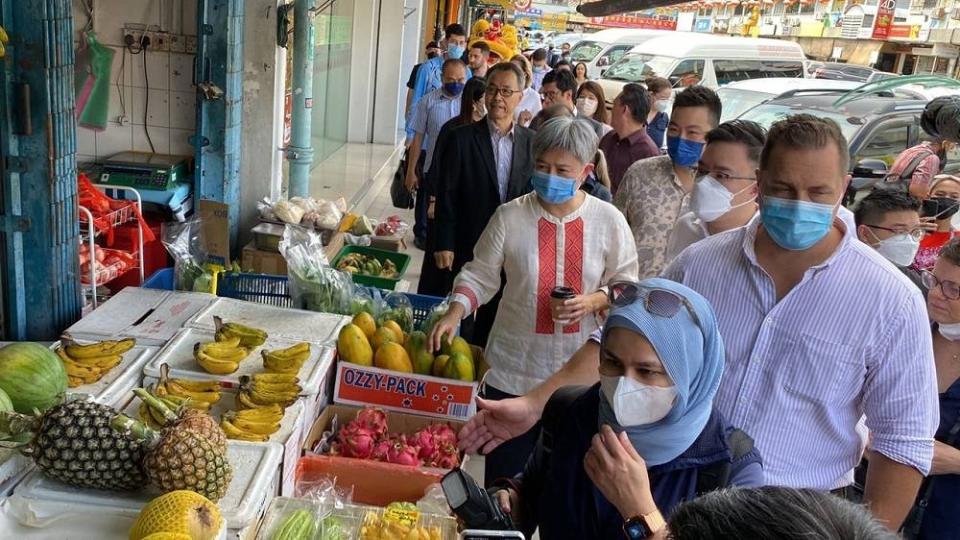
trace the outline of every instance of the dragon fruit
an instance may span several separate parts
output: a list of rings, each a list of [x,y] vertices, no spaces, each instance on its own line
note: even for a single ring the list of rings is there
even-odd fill
[[[338,434],[339,450],[342,456],[362,459],[366,459],[370,457],[374,449],[376,438],[372,432],[366,427],[356,422],[351,422],[339,430]]]
[[[418,458],[425,463],[430,463],[436,460],[438,456],[438,444],[430,429],[425,428],[416,432],[410,439],[410,444],[418,448]]]
[[[388,454],[392,446],[392,440],[386,439],[377,442],[373,449],[370,459],[377,461],[384,462],[388,462]]]
[[[382,409],[370,407],[366,407],[357,414],[356,423],[370,431],[377,440],[387,435],[388,427],[386,414]]]
[[[458,439],[457,434],[449,424],[440,423],[429,424],[425,429],[429,431],[437,445],[440,446],[446,444],[456,447],[458,443]]]
[[[390,463],[411,466],[420,466],[421,462],[418,456],[419,451],[417,447],[409,444],[405,436],[402,435],[392,440],[387,453],[387,462]]]
[[[460,464],[460,460],[459,451],[455,445],[444,444],[439,447],[437,457],[430,464],[430,466],[445,469],[452,469],[457,468]]]

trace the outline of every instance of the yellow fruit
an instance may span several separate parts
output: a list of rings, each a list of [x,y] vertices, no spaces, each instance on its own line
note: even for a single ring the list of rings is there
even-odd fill
[[[444,369],[443,376],[449,379],[471,382],[475,380],[475,367],[472,358],[466,356],[459,352],[452,354]]]
[[[215,540],[223,523],[223,519],[217,506],[201,495],[192,491],[178,490],[160,496],[154,499],[144,507],[133,526],[129,535],[130,540],[143,540],[157,533],[177,534],[186,535],[193,540]]]
[[[448,343],[445,339],[442,342],[441,350],[442,354],[450,355],[451,356],[458,352],[473,360],[473,353],[470,346],[464,338],[457,336],[452,341],[452,343]]]
[[[192,540],[192,538],[189,534],[181,533],[158,532],[148,535],[141,540]]]
[[[396,337],[396,343],[404,343],[405,339],[404,332],[397,322],[393,320],[388,320],[383,323],[382,327],[390,329]]]
[[[377,329],[375,320],[368,312],[359,312],[353,319],[352,323],[361,329],[367,338],[372,338]]]
[[[385,343],[402,343],[402,340],[398,340],[394,331],[387,327],[381,327],[376,332],[370,343],[374,351],[379,350]]]
[[[406,351],[399,343],[387,342],[376,351],[374,364],[377,368],[409,373],[413,373],[413,367],[410,359]]]
[[[449,355],[438,355],[435,359],[431,372],[432,375],[438,377],[443,377],[446,367],[449,361],[450,357]]]
[[[95,343],[88,345],[79,345],[71,340],[66,340],[65,352],[72,358],[79,359],[99,358],[105,356],[121,355],[133,348],[136,344],[136,340],[132,339],[125,339],[118,341],[104,341]]]
[[[373,352],[371,345],[363,331],[359,326],[352,324],[348,324],[340,330],[337,342],[337,349],[340,356],[344,361],[355,364],[366,366],[372,365],[373,361]]]

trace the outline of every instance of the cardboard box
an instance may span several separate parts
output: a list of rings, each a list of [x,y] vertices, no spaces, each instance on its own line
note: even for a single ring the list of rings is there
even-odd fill
[[[447,471],[442,469],[415,467],[338,456],[320,455],[313,453],[312,449],[326,431],[331,431],[335,418],[339,426],[354,419],[360,408],[340,405],[329,405],[321,414],[311,428],[304,444],[304,455],[298,463],[296,474],[297,490],[302,484],[316,481],[327,476],[336,477],[338,485],[345,487],[353,487],[353,502],[381,506],[397,501],[417,502],[431,485],[439,482]],[[418,430],[437,421],[426,417],[387,411],[387,422],[391,433],[413,434]],[[452,421],[451,426],[458,431],[465,423]]]
[[[244,272],[252,271],[256,273],[272,275],[287,275],[287,265],[286,261],[281,254],[274,252],[257,250],[253,242],[251,242],[242,249],[241,268]]]
[[[403,238],[399,236],[371,236],[371,247],[396,252],[404,251],[407,248]]]
[[[375,405],[389,410],[411,413],[439,418],[465,421],[476,413],[475,400],[479,386],[477,382],[468,382],[415,374],[398,372],[337,361],[336,381],[333,402],[354,405]]]
[[[198,213],[202,223],[202,234],[209,261],[224,266],[229,266],[231,260],[230,251],[229,205],[211,200],[199,200]]]

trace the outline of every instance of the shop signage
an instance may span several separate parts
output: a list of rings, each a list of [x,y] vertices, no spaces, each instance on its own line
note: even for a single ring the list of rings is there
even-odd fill
[[[514,9],[519,10],[526,10],[531,8],[532,4],[532,0],[514,0],[513,5]]]
[[[702,33],[710,33],[712,24],[712,19],[708,17],[705,18],[699,18],[695,20],[694,27],[694,31]]]
[[[880,0],[877,8],[877,12],[872,37],[874,39],[881,40],[885,40],[889,38],[892,30],[893,24],[896,6],[896,0]]]
[[[474,8],[497,9],[511,9],[514,7],[511,0],[469,0],[469,6]]]
[[[919,39],[920,35],[921,25],[894,24],[890,26],[889,33],[887,37],[891,39]]]
[[[676,30],[677,22],[675,18],[665,19],[660,19],[648,17],[623,16],[600,17],[595,17],[591,18],[591,24],[600,26],[626,28],[669,30]]]

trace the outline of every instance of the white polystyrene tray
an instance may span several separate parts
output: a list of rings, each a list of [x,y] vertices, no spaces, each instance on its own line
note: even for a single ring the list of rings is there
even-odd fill
[[[88,396],[95,402],[114,407],[118,407],[127,402],[131,395],[131,390],[139,385],[142,380],[142,374],[143,368],[150,358],[156,354],[159,349],[155,347],[144,347],[138,345],[123,355],[122,361],[97,382],[68,389],[68,395]],[[77,340],[81,343],[87,343],[87,340]]]
[[[21,478],[26,470],[32,466],[32,461],[28,458],[22,455],[19,451],[11,449],[0,449],[0,497],[4,496],[16,483],[20,476]]]
[[[217,380],[227,385],[238,386],[240,376],[264,372],[261,350],[283,349],[295,345],[299,341],[271,337],[260,347],[254,348],[235,373],[224,375],[216,375],[208,373],[194,359],[194,345],[199,342],[210,342],[214,340],[214,331],[187,328],[180,331],[162,350],[147,363],[144,369],[144,375],[148,377],[159,378],[161,365],[165,363],[169,365],[171,377],[198,380]],[[304,395],[316,395],[320,390],[320,384],[324,375],[333,363],[334,357],[334,348],[311,343],[311,355],[301,368],[298,374]]]
[[[271,336],[299,341],[306,341],[323,344],[334,342],[341,328],[351,320],[347,316],[271,306],[245,301],[220,297],[209,306],[197,314],[187,325],[195,328],[212,331],[215,327],[214,316],[220,316],[224,321],[235,322],[264,330]]]
[[[136,517],[144,505],[161,493],[153,486],[134,492],[114,492],[76,488],[48,478],[35,469],[15,490],[9,500],[17,502],[11,508],[25,510],[15,514],[20,523],[29,525],[37,516],[49,520],[71,515],[103,511]],[[277,443],[249,443],[241,441],[228,441],[227,454],[233,470],[233,477],[225,496],[217,503],[228,529],[242,529],[256,520],[264,506],[274,494],[268,491],[278,473],[283,448]]]

